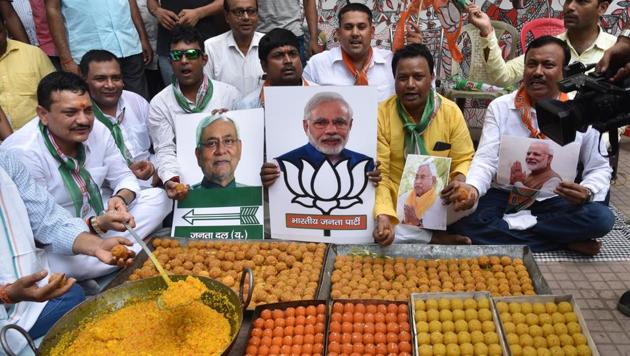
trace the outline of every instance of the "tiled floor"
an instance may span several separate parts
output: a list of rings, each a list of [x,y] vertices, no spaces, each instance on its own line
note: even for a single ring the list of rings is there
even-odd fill
[[[617,301],[623,292],[630,289],[630,262],[588,263],[563,263],[540,263],[540,267],[554,294],[572,294],[576,300],[585,317],[590,332],[602,356],[630,355],[630,317],[625,316],[616,310]],[[630,139],[626,137],[621,140],[621,151],[618,177],[611,190],[611,202],[630,220]]]

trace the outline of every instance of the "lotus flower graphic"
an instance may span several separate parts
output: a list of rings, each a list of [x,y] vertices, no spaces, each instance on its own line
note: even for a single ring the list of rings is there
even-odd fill
[[[285,184],[294,197],[291,201],[304,207],[317,209],[324,215],[330,215],[334,209],[346,209],[364,201],[360,197],[367,185],[366,166],[371,160],[367,159],[360,161],[350,168],[349,158],[332,165],[329,160],[324,160],[320,167],[316,168],[309,162],[301,159],[302,167],[298,167],[289,161],[281,160],[284,173]],[[325,229],[324,234],[329,237],[330,231]]]

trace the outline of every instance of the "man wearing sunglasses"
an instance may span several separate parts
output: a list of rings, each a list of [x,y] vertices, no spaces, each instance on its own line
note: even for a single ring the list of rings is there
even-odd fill
[[[212,78],[232,85],[244,94],[251,92],[260,84],[263,73],[258,57],[258,46],[263,34],[255,31],[258,21],[256,0],[224,0],[224,15],[231,29],[225,33],[205,41],[205,50],[208,56],[208,61],[204,69],[205,74]]]
[[[154,147],[158,169],[158,176],[162,181],[169,197],[178,200],[186,198],[188,189],[179,184],[179,166],[177,162],[175,135],[175,120],[189,113],[211,113],[216,110],[233,107],[235,102],[240,98],[240,92],[231,85],[211,79],[203,74],[203,67],[207,61],[207,57],[203,52],[203,43],[199,32],[190,26],[176,26],[171,33],[170,58],[174,76],[172,84],[168,86],[154,97],[151,102],[148,123],[149,131]]]
[[[248,109],[264,107],[264,86],[306,86],[313,85],[302,78],[302,66],[299,49],[299,40],[291,31],[280,28],[275,28],[268,33],[259,41],[258,55],[260,59],[260,64],[265,73],[265,79],[264,83],[248,94],[240,101],[236,104],[235,109]]]

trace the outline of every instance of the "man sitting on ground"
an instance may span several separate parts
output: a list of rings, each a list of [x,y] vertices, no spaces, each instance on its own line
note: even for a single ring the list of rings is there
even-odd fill
[[[392,71],[394,75],[396,94],[379,105],[377,136],[377,151],[383,181],[377,186],[374,212],[376,223],[373,235],[376,242],[382,245],[390,245],[395,239],[401,241],[408,240],[439,244],[469,244],[470,240],[462,236],[452,236],[443,232],[420,229],[399,224],[396,205],[398,198],[398,192],[407,154],[419,154],[451,158],[450,183],[441,193],[443,200],[447,203],[459,204],[456,201],[457,192],[454,188],[454,182],[464,182],[474,153],[472,141],[461,111],[455,103],[436,93],[431,84],[434,78],[434,64],[432,55],[426,46],[419,44],[410,44],[396,52],[392,61]]]
[[[480,142],[465,183],[456,181],[456,189],[466,189],[467,198],[459,208],[470,208],[478,202],[477,211],[449,227],[450,232],[468,235],[475,244],[526,244],[535,252],[565,248],[589,255],[596,255],[602,244],[594,239],[604,236],[612,229],[614,217],[611,211],[603,202],[609,190],[611,171],[608,160],[599,153],[606,151],[599,139],[599,133],[591,127],[585,133],[577,132],[575,141],[580,145],[579,159],[584,168],[581,182],[563,181],[555,188],[553,198],[540,198],[528,208],[537,221],[531,226],[521,230],[511,229],[503,217],[510,192],[491,187],[498,168],[501,135],[538,138],[546,138],[539,130],[534,107],[537,102],[547,99],[557,99],[566,100],[566,94],[560,92],[557,82],[563,78],[563,67],[567,65],[570,57],[569,48],[563,40],[549,36],[543,36],[531,42],[525,54],[524,84],[516,91],[493,100],[488,108]]]
[[[114,54],[105,50],[90,50],[83,56],[79,65],[82,76],[89,86],[93,112],[96,119],[105,125],[109,130],[116,145],[119,149],[128,166],[139,180],[145,181],[143,185],[147,187],[151,185],[151,179],[156,170],[150,159],[150,152],[151,142],[148,131],[147,124],[149,109],[149,103],[141,96],[131,91],[123,90],[122,72],[118,60]]]
[[[161,225],[162,221],[171,210],[171,203],[164,191],[158,188],[140,190],[137,180],[126,164],[108,129],[94,118],[87,84],[77,75],[67,72],[54,72],[43,78],[38,87],[38,116],[8,138],[2,146],[16,154],[26,165],[35,181],[45,187],[58,203],[76,217],[86,220],[95,234],[103,235],[109,230],[126,231],[124,223],[134,228],[143,239]],[[113,267],[103,264],[94,257],[82,256],[64,256],[51,252],[47,257],[53,270],[66,273],[80,280],[97,278],[113,271]],[[140,250],[140,245],[134,244],[132,248],[136,253]],[[111,232],[103,237],[119,235]],[[126,232],[121,236],[130,236]]]
[[[43,336],[57,320],[85,298],[83,290],[76,284],[73,278],[66,279],[63,274],[48,274],[51,269],[48,265],[46,257],[36,246],[36,242],[50,247],[53,252],[67,255],[82,254],[93,256],[105,263],[121,266],[132,264],[130,259],[121,260],[113,257],[110,251],[116,246],[132,244],[127,240],[120,238],[102,239],[87,232],[87,227],[81,219],[74,218],[66,211],[55,203],[54,198],[40,185],[31,178],[25,166],[13,155],[0,148],[0,209],[3,213],[0,222],[0,327],[15,324],[25,329],[33,339]],[[10,332],[6,335],[12,350],[18,353],[25,345],[25,339],[16,333]]]

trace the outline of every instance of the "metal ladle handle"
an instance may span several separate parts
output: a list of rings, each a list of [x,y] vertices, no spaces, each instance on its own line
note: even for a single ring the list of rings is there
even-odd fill
[[[19,326],[14,324],[10,324],[3,327],[0,331],[0,343],[5,353],[9,356],[18,356],[13,351],[10,346],[8,341],[7,332],[12,329],[20,333],[27,341],[28,346],[31,348],[35,355],[39,355],[37,348],[33,340],[26,330]]]
[[[243,310],[246,310],[248,306],[251,301],[253,295],[254,285],[254,275],[252,269],[248,267],[245,267],[242,272],[240,281],[239,292],[239,297],[241,302],[243,306]],[[249,283],[248,294],[245,300],[243,296],[246,276],[248,277],[248,285]]]

